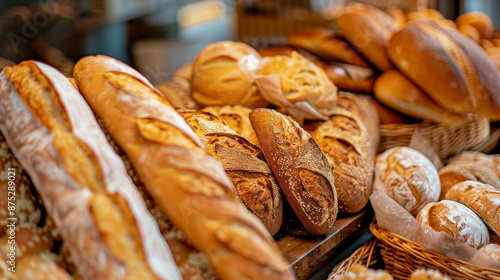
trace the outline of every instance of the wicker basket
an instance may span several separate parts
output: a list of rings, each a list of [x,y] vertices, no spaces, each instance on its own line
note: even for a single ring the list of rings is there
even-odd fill
[[[332,271],[328,277],[328,280],[333,280],[336,276],[340,276],[345,274],[349,268],[355,265],[360,265],[364,266],[368,268],[374,267],[375,265],[379,264],[381,259],[376,246],[377,241],[373,238],[355,251],[347,258],[334,267]]]
[[[437,269],[452,279],[500,279],[500,270],[484,267],[476,266],[460,260],[427,250],[422,246],[403,237],[383,229],[374,221],[370,226],[371,231],[377,239],[377,243],[380,248],[380,253],[386,270],[393,275],[395,279],[408,279],[412,272],[421,267]]]
[[[490,124],[487,118],[477,116],[466,122],[452,125],[447,125],[433,124],[426,122],[415,124],[404,125],[400,124],[391,124],[381,125],[381,138],[379,148],[379,153],[391,148],[399,146],[408,146],[415,130],[418,128],[422,136],[428,139],[441,159],[445,159],[462,151],[469,150],[480,144],[488,138],[490,134]]]

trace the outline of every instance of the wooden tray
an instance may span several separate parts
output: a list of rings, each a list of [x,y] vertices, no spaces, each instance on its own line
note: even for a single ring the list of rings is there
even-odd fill
[[[296,274],[298,279],[308,279],[322,269],[324,265],[331,261],[332,257],[339,254],[340,246],[337,246],[360,229],[367,228],[373,219],[373,210],[370,208],[366,208],[357,214],[348,216],[341,216],[336,220],[333,230],[325,235],[321,236],[314,236],[307,233],[294,216],[286,219],[279,233],[274,236],[277,244],[283,253],[285,257],[290,263]]]

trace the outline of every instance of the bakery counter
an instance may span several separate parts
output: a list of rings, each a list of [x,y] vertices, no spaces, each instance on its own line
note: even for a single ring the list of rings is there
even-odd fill
[[[297,276],[297,279],[309,279],[318,273],[327,266],[331,267],[336,264],[332,262],[337,256],[350,249],[351,245],[355,244],[361,233],[365,232],[373,218],[373,211],[371,207],[367,207],[359,213],[352,215],[340,215],[336,221],[332,230],[323,236],[314,236],[306,232],[297,220],[292,218],[285,220],[281,230],[274,238],[285,257],[290,263]]]

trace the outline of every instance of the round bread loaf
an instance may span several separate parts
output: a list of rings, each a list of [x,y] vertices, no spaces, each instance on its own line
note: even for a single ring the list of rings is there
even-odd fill
[[[500,245],[495,243],[491,243],[481,247],[479,251],[498,261],[500,261]]]
[[[423,155],[417,151],[407,147],[394,147],[377,156],[375,168],[376,176],[374,186],[374,190],[384,191],[386,193],[414,216],[428,203],[437,201],[441,191],[438,173],[432,162]]]
[[[253,60],[258,63],[262,57],[254,49],[244,43],[227,41],[221,41],[209,45],[204,48],[193,61],[191,81],[191,90],[193,99],[198,103],[205,106],[217,106],[239,104],[254,107],[266,107],[268,104],[260,95],[257,88],[253,82],[253,80],[241,66],[240,60],[247,56],[253,57]]]
[[[448,200],[440,200],[442,201],[426,204],[418,214],[416,218],[422,224],[426,224],[436,231],[440,232],[444,232],[463,242],[467,245],[477,249],[483,245],[488,244],[490,240],[487,227],[475,213],[464,205],[454,201]]]

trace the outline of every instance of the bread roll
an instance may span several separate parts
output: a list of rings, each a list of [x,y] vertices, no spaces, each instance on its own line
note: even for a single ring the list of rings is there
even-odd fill
[[[354,94],[340,93],[338,106],[328,121],[311,123],[304,126],[319,145],[324,153],[333,171],[338,202],[339,210],[345,213],[356,213],[365,207],[372,189],[372,183],[374,167],[374,162],[378,144],[378,132],[372,131],[379,128],[375,110],[372,106],[370,101]],[[347,102],[351,102],[350,106],[340,107]],[[370,117],[366,116],[370,111],[372,112]]]
[[[192,65],[191,63],[187,63],[182,66],[177,70],[174,72],[173,77],[177,77],[182,78],[189,82],[191,82],[192,74]]]
[[[500,246],[499,244],[491,243],[480,248],[479,251],[494,259],[498,261],[500,261]]]
[[[339,89],[352,92],[368,93],[369,94],[373,93],[373,85],[375,81],[375,73],[372,69],[360,67],[352,65],[340,63],[331,63],[325,64],[322,67],[328,77]]]
[[[439,174],[441,186],[441,194],[440,199],[443,199],[447,191],[455,184],[469,180],[482,182],[483,183],[488,184],[500,190],[500,180],[498,176],[490,169],[488,167],[471,162],[463,161],[457,161],[447,165],[439,171]]]
[[[302,30],[291,35],[287,39],[287,45],[297,48],[300,48],[312,53],[327,61],[335,61],[367,68],[370,68],[370,64],[344,39],[336,36],[335,31],[331,29],[316,27],[318,28],[311,28]]]
[[[492,22],[489,16],[482,12],[477,11],[473,11],[460,15],[455,21],[459,27],[466,25],[469,25],[475,28],[482,39],[490,39],[492,36],[494,27]]]
[[[201,110],[207,112],[208,112],[216,116],[228,126],[235,132],[243,137],[251,143],[256,146],[260,148],[259,144],[258,139],[249,120],[249,116],[251,109],[247,107],[239,105],[226,105],[228,106],[212,107],[206,107]]]
[[[475,164],[484,166],[492,170],[496,175],[500,177],[500,154],[491,155],[487,155],[483,153],[478,152],[466,151],[468,152],[463,152],[456,156],[450,159],[449,163],[467,161],[475,163]]]
[[[435,20],[444,19],[444,17],[438,10],[434,9],[424,9],[426,10],[422,10],[410,12],[406,15],[408,21],[413,21],[417,20],[428,19]]]
[[[391,69],[379,76],[375,82],[374,89],[375,98],[383,104],[404,114],[418,119],[429,120],[436,123],[449,124],[453,124],[465,122],[468,118],[468,115],[457,114],[449,111],[437,104],[402,74],[397,70]]]
[[[458,29],[461,33],[468,37],[477,43],[481,40],[481,36],[477,30],[477,29],[472,26],[473,25],[466,24],[465,25],[459,26]]]
[[[268,79],[258,83],[259,88],[266,100],[298,118],[303,118],[311,119],[324,118],[329,115],[334,108],[337,100],[337,88],[328,78],[323,70],[299,54],[295,52],[290,56],[280,56],[270,57],[264,62],[258,74],[264,76],[274,75],[279,78],[282,92],[275,92],[274,84],[270,85]],[[312,107],[320,116],[309,115],[305,115],[301,112],[297,112],[293,105],[297,106],[306,102],[308,108]],[[266,86],[272,86],[272,93]],[[285,101],[291,105],[283,104]]]
[[[386,46],[388,41],[392,35],[397,29],[395,22],[392,18],[380,10],[374,7],[360,3],[350,3],[341,10],[339,16],[337,16],[336,21],[348,42],[349,42],[367,58],[378,70],[383,71],[394,68],[386,53]]]
[[[410,275],[410,276],[409,280],[451,280],[450,278],[444,275],[440,272],[438,270],[426,268],[420,268],[416,270]]]
[[[372,103],[377,111],[379,118],[380,125],[389,124],[404,124],[408,123],[408,120],[406,120],[405,116],[382,104],[375,99],[372,99]]]
[[[28,173],[43,201],[47,212],[54,221],[83,278],[90,279],[180,279],[181,277],[165,242],[161,237],[156,224],[147,211],[143,201],[127,175],[123,164],[107,143],[94,118],[92,112],[85,101],[63,74],[51,67],[40,62],[28,61],[12,68],[5,68],[0,77],[0,102],[5,105],[0,108],[0,128],[15,156]]]
[[[56,265],[53,260],[54,256],[55,255],[48,253],[44,254],[31,256],[20,261],[17,268],[15,275],[17,280],[29,280],[33,279],[42,280],[69,280],[73,278],[69,273],[62,268]]]
[[[210,44],[203,49],[195,58],[192,66],[191,89],[193,99],[198,103],[204,106],[212,106],[233,105],[238,104],[256,108],[263,107],[267,107],[268,103],[261,96],[256,86],[253,82],[253,78],[241,66],[240,61],[245,57],[249,56],[257,62],[261,59],[260,55],[251,47],[243,43],[227,41],[223,41]]]
[[[388,55],[401,72],[412,81],[442,107],[453,112],[466,114],[471,113],[482,115],[488,117],[492,120],[500,120],[500,84],[495,81],[500,80],[500,73],[479,45],[473,42],[456,30],[445,29],[430,21],[417,21],[408,24],[405,28],[395,33],[388,43]]]
[[[178,77],[174,77],[170,80],[159,84],[155,86],[171,104],[176,107],[186,109],[199,109],[200,107],[192,97],[191,92],[191,87],[189,81],[183,78]]]
[[[375,182],[373,188],[377,191],[383,191],[387,194],[413,215],[416,216],[421,209],[427,204],[438,200],[441,191],[438,173],[432,162],[423,155],[415,150],[407,147],[395,147],[384,152],[376,157],[375,172]]]
[[[393,280],[393,278],[389,272],[382,270],[367,269],[366,267],[358,264],[352,266],[342,275],[331,278],[329,276],[328,280]]]
[[[289,204],[306,230],[315,235],[322,235],[331,230],[337,216],[338,206],[333,174],[326,158],[321,149],[311,136],[292,119],[273,110],[260,108],[253,110],[250,114],[250,120],[258,137],[266,159],[282,190]]]
[[[456,184],[446,192],[445,199],[457,201],[469,208],[477,214],[485,224],[489,226],[495,232],[500,235],[500,205],[498,202],[500,199],[500,190],[496,189],[489,185],[474,181],[467,181]]]
[[[102,56],[84,58],[76,64],[74,73],[82,93],[96,113],[103,121],[110,134],[127,154],[150,194],[176,227],[180,229],[198,250],[206,254],[219,278],[224,279],[293,279],[293,273],[266,229],[238,200],[231,182],[218,162],[206,152],[195,134],[180,115],[168,104],[145,78],[132,68],[111,58]]]
[[[465,206],[457,202],[449,200],[442,200],[437,202],[433,202],[426,205],[420,210],[416,218],[421,223],[429,226],[436,231],[446,233],[472,247],[476,249],[490,242],[489,234],[487,228],[478,216],[471,210]]]
[[[181,109],[180,113],[197,134],[209,153],[217,159],[222,165],[235,187],[240,200],[266,227],[271,235],[275,235],[281,227],[283,215],[283,203],[278,185],[268,165],[265,160],[261,150],[233,131],[225,124],[210,113],[198,111],[182,111]]]
[[[401,29],[405,26],[407,21],[407,17],[403,10],[401,8],[394,5],[387,5],[389,6],[385,7],[383,11],[389,15],[393,20],[397,29],[397,30]]]

